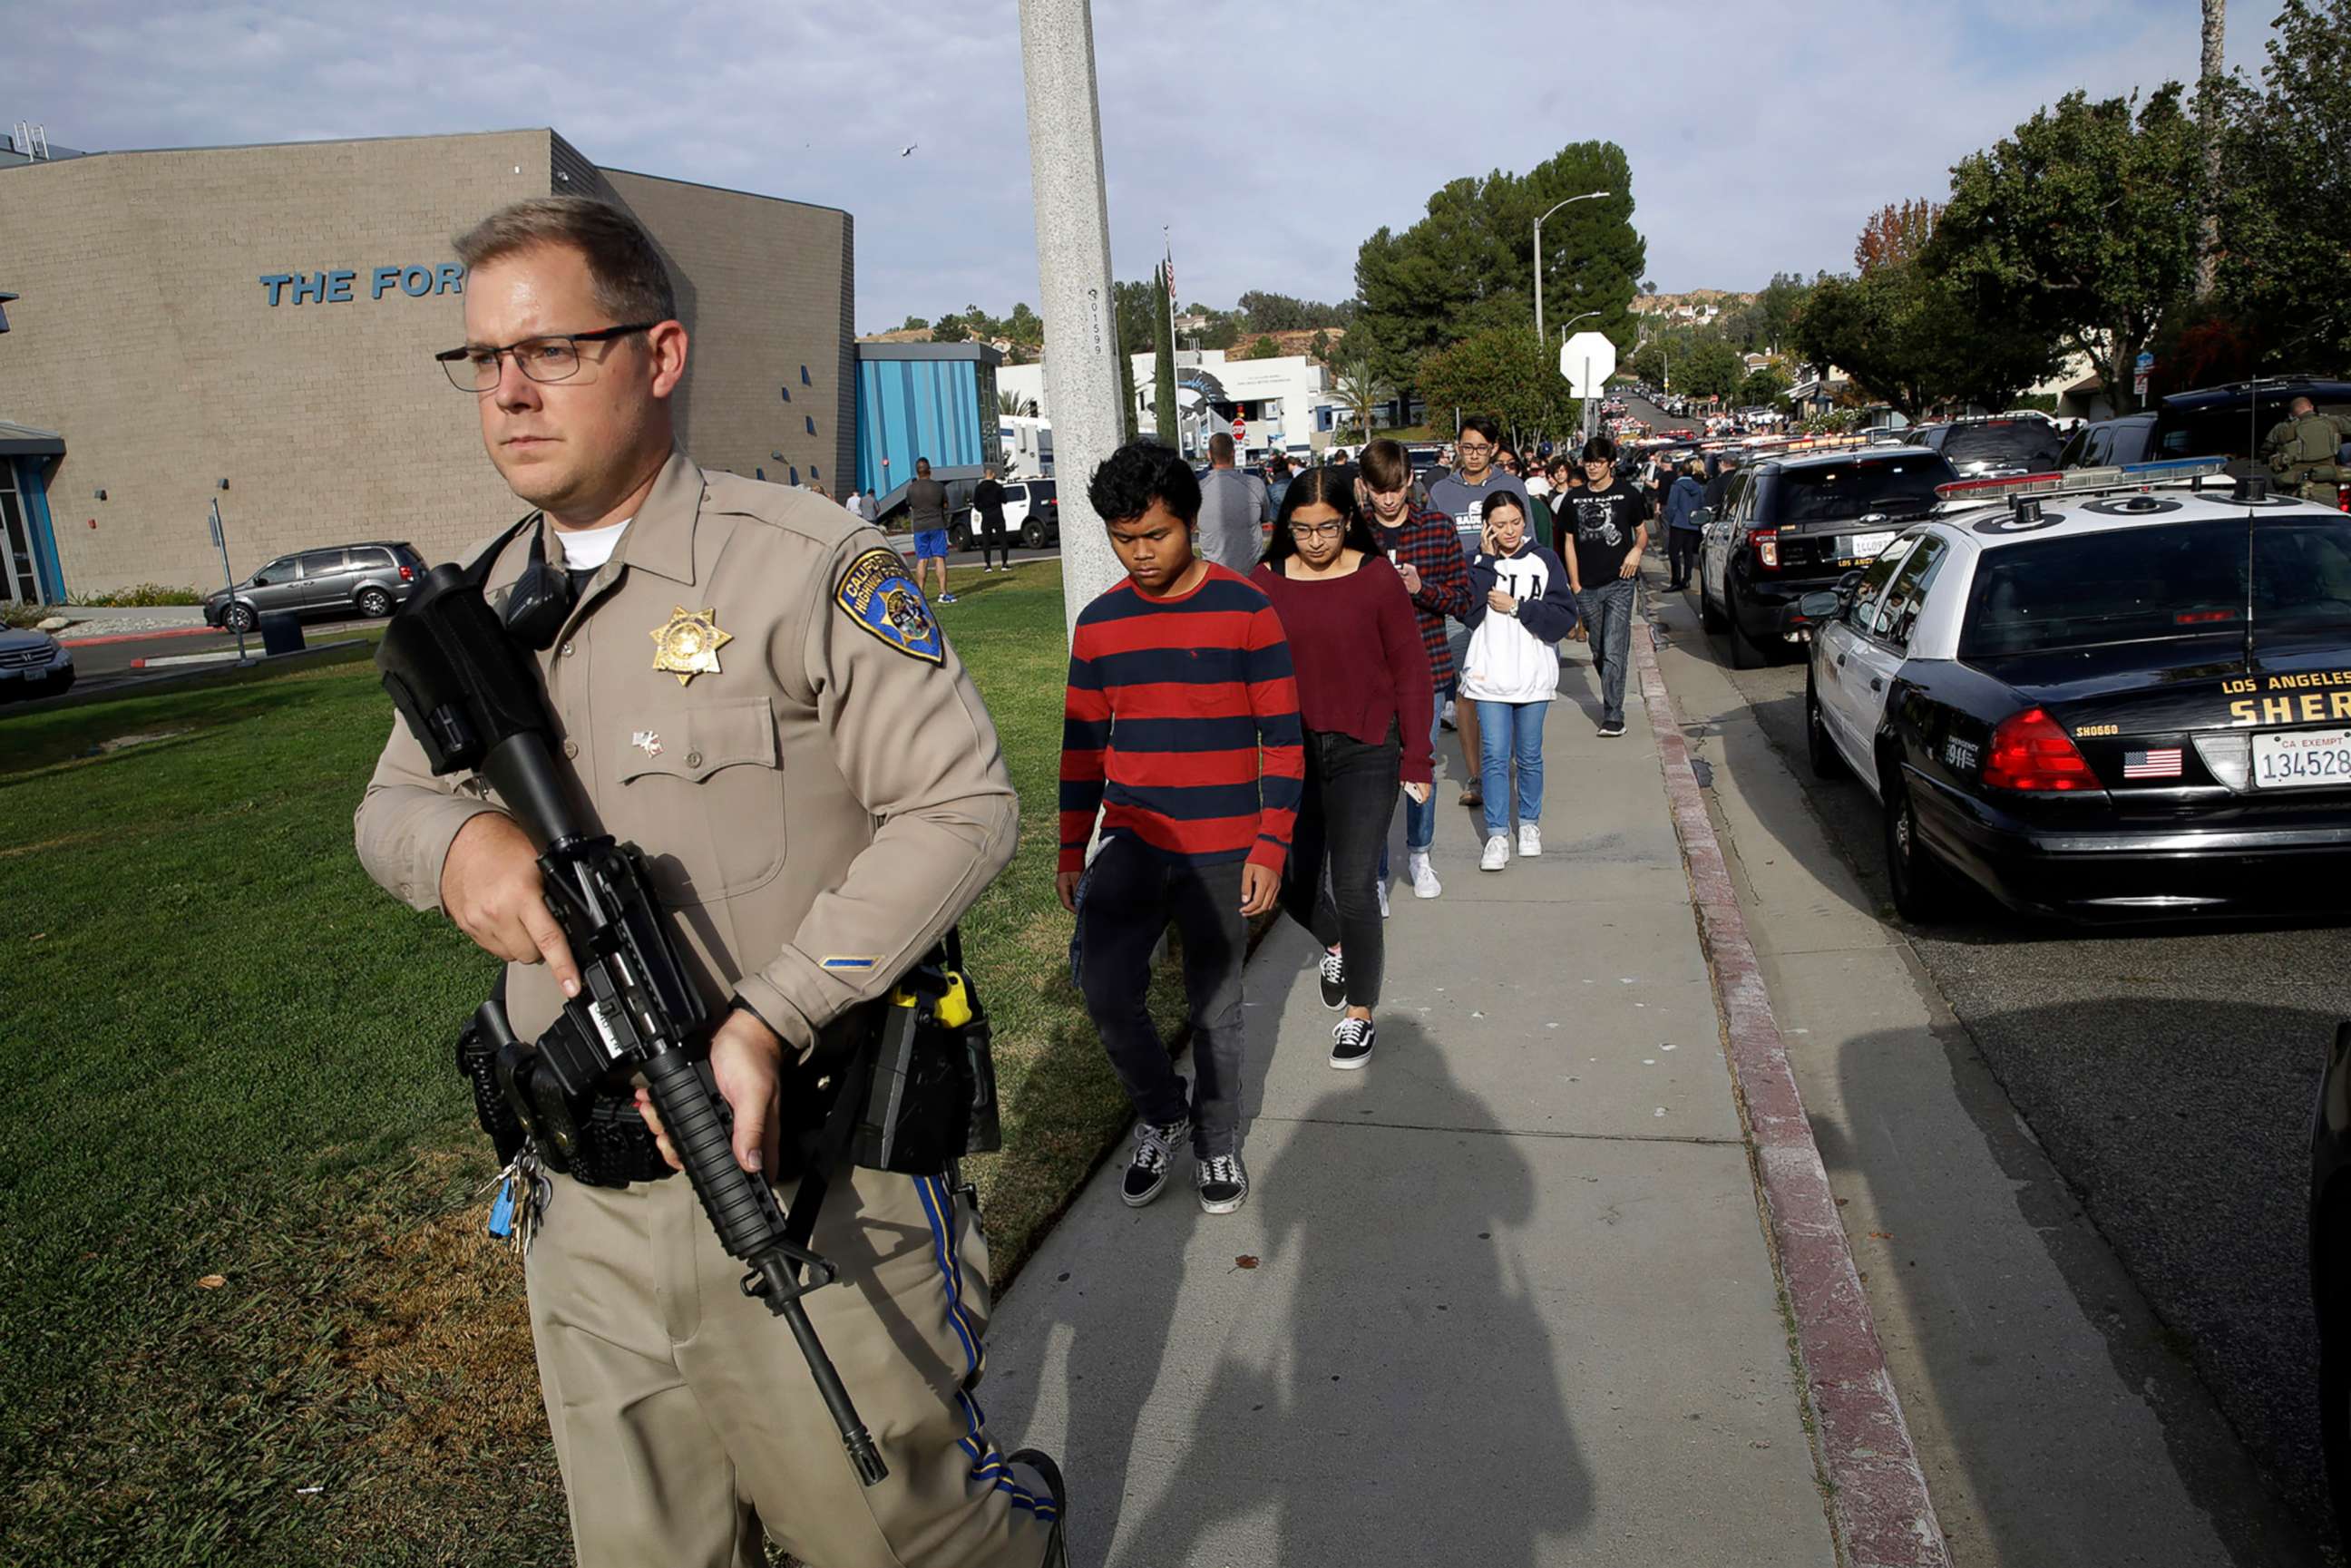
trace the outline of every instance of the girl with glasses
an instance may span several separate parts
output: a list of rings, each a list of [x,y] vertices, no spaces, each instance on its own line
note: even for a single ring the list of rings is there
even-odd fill
[[[1353,471],[1326,467],[1306,470],[1291,482],[1253,582],[1270,598],[1289,641],[1304,735],[1305,784],[1282,882],[1282,906],[1324,946],[1318,968],[1324,1005],[1345,1009],[1334,1030],[1330,1065],[1343,1070],[1361,1068],[1371,1055],[1384,955],[1377,879],[1399,783],[1416,803],[1427,802],[1434,772],[1429,738],[1436,699],[1428,658],[1404,580],[1378,547],[1358,506]]]

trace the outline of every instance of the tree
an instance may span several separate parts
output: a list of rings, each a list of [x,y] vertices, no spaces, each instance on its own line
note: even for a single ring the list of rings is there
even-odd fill
[[[1946,402],[2004,407],[2014,392],[2053,371],[2059,361],[2055,333],[2044,328],[1979,316],[1949,280],[1935,276],[1922,261],[1881,262],[1858,278],[1829,277],[1817,282],[1792,339],[1798,351],[1812,364],[1841,366],[1873,394],[1917,420]]]
[[[1155,345],[1158,337],[1155,321],[1164,322],[1165,315],[1155,308],[1156,287],[1149,281],[1113,282],[1113,310],[1116,329],[1121,394],[1125,422],[1125,439],[1132,441],[1139,433],[1139,413],[1132,356]]]
[[[1155,269],[1152,286],[1155,371],[1154,402],[1157,438],[1169,448],[1180,448],[1180,442],[1169,292],[1165,273]]]
[[[1375,409],[1388,398],[1374,370],[1369,350],[1358,350],[1336,369],[1332,388],[1345,404],[1354,423],[1366,441],[1370,440]]]
[[[1729,400],[1746,375],[1742,356],[1729,343],[1717,338],[1699,340],[1692,349],[1681,370],[1681,391],[1693,397]]]
[[[1757,369],[1748,374],[1738,389],[1737,402],[1741,407],[1771,406],[1777,404],[1784,396],[1791,386],[1787,377],[1776,370],[1767,366]]]
[[[1335,306],[1280,294],[1255,290],[1241,293],[1238,304],[1247,331],[1256,334],[1347,326],[1353,319],[1355,308],[1351,301]]]
[[[1432,411],[1458,407],[1466,414],[1483,413],[1499,419],[1516,443],[1573,431],[1580,411],[1552,358],[1526,327],[1490,327],[1422,358],[1416,370],[1416,382]]]
[[[1004,417],[1033,417],[1036,413],[1035,402],[1011,391],[999,390],[998,399],[998,413]]]
[[[1491,328],[1514,327],[1532,336],[1532,222],[1562,198],[1597,190],[1611,193],[1606,198],[1565,205],[1546,222],[1543,235],[1543,294],[1547,321],[1567,321],[1586,310],[1599,313],[1587,326],[1606,332],[1623,350],[1636,335],[1629,306],[1646,266],[1646,247],[1632,224],[1631,176],[1624,151],[1609,141],[1571,143],[1521,176],[1496,170],[1482,177],[1455,179],[1429,196],[1425,216],[1400,233],[1383,226],[1359,247],[1355,277],[1362,314],[1350,329],[1350,346],[1366,345],[1382,377],[1396,386],[1409,385],[1426,354]]]
[[[1003,322],[1003,335],[1015,343],[1034,346],[1043,342],[1044,322],[1026,301],[1017,303],[1010,314]]]
[[[1856,267],[1865,276],[1879,267],[1903,264],[1918,259],[1931,239],[1943,208],[1926,199],[1886,204],[1865,223],[1854,252]]]
[[[2306,371],[2342,368],[2351,356],[2351,174],[2341,150],[2351,145],[2351,0],[2287,0],[2270,41],[2260,95],[2239,89],[2224,138],[2219,290],[2266,367]]]
[[[909,314],[904,321],[899,330],[912,330],[927,329],[932,324],[928,319]]]
[[[2172,81],[2144,100],[2114,99],[2094,103],[2079,90],[2036,114],[1989,151],[1966,157],[1953,171],[1951,200],[1938,224],[1927,267],[1957,286],[1980,319],[2046,331],[2091,360],[2119,412],[2130,411],[2133,363],[2169,306],[2184,294],[2192,273],[2202,166],[2194,127],[2181,109],[2182,88]]]
[[[1230,357],[1239,360],[1269,359],[1281,356],[1281,345],[1271,336],[1260,336],[1244,349],[1233,353]]]

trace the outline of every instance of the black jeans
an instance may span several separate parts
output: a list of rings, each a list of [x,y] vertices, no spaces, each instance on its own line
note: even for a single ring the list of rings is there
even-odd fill
[[[1242,967],[1246,953],[1246,924],[1240,912],[1242,862],[1194,865],[1163,858],[1128,836],[1107,839],[1078,890],[1072,973],[1117,1074],[1143,1120],[1162,1124],[1192,1119],[1194,1149],[1201,1158],[1238,1152],[1243,1051]],[[1152,951],[1172,919],[1178,933],[1193,1030],[1191,1049],[1197,1086],[1191,1098],[1150,1018],[1147,1004]]]
[[[1675,585],[1687,585],[1697,561],[1701,534],[1699,530],[1671,527],[1667,529],[1670,580]]]
[[[1401,741],[1394,721],[1385,740],[1374,746],[1340,732],[1304,732],[1304,786],[1281,889],[1282,908],[1326,946],[1340,945],[1343,951],[1347,1005],[1372,1008],[1378,1002],[1384,967],[1384,932],[1377,902],[1376,878],[1399,790]]]
[[[984,566],[991,563],[994,558],[1001,556],[1002,563],[1008,568],[1011,536],[999,521],[992,527],[983,524],[977,534],[977,541],[982,550]]]

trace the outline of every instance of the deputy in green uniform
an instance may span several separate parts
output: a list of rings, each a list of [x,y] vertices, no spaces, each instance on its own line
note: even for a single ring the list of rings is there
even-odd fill
[[[2273,427],[2264,438],[2262,455],[2279,488],[2296,490],[2304,498],[2333,506],[2337,505],[2337,487],[2343,476],[2338,456],[2346,438],[2345,423],[2336,416],[2317,412],[2310,397],[2299,395],[2291,401],[2287,418]]]
[[[605,831],[643,847],[686,957],[720,1023],[709,1053],[746,1169],[777,1168],[780,1066],[922,956],[1012,857],[1018,807],[988,713],[894,551],[873,528],[810,494],[698,469],[674,444],[672,405],[687,369],[688,340],[664,264],[635,220],[604,204],[566,196],[515,204],[460,237],[466,350],[445,361],[460,390],[476,394],[487,453],[516,495],[545,516],[502,550],[486,580],[500,607],[537,550],[578,596],[538,658],[561,748]],[[762,1565],[763,1534],[815,1568],[1036,1568],[1058,1549],[1059,1500],[993,1445],[976,1400],[988,1301],[985,1251],[973,1214],[946,1181],[858,1170],[836,1181],[812,1241],[842,1272],[806,1304],[891,1472],[862,1490],[789,1331],[751,1298],[683,1177],[606,1189],[556,1176],[525,1269],[541,1385],[581,1564]],[[357,849],[371,877],[419,910],[443,912],[481,946],[507,960],[510,1021],[525,1040],[545,1029],[578,980],[524,834],[478,779],[435,779],[406,726],[396,723],[356,817]]]

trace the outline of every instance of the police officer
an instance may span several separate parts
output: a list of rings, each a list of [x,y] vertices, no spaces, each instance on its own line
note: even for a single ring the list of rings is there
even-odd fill
[[[501,607],[537,548],[577,593],[538,658],[561,748],[605,831],[643,846],[686,958],[720,1022],[709,1048],[714,1077],[735,1113],[735,1157],[750,1171],[778,1166],[780,1067],[923,956],[1012,856],[1018,808],[988,713],[883,536],[808,493],[698,469],[674,444],[672,413],[689,351],[664,263],[633,218],[590,199],[561,197],[516,203],[460,237],[466,345],[450,377],[478,397],[482,437],[500,475],[544,519],[502,550],[486,580]],[[862,1490],[787,1327],[737,1288],[739,1276],[683,1177],[606,1189],[556,1176],[525,1267],[537,1361],[581,1564],[760,1565],[764,1533],[814,1568],[1038,1564],[1059,1558],[1059,1500],[993,1446],[975,1399],[988,1301],[985,1250],[973,1214],[946,1181],[857,1170],[837,1178],[812,1241],[842,1272],[805,1303],[891,1472]],[[507,960],[510,1020],[526,1040],[548,1026],[578,979],[523,833],[481,780],[435,779],[405,726],[396,723],[356,817],[358,852],[371,877],[420,910],[443,912],[481,946]]]
[[[2298,395],[2290,402],[2288,417],[2272,428],[2263,440],[2263,455],[2279,487],[2296,489],[2304,498],[2334,507],[2337,502],[2337,486],[2343,472],[2338,461],[2340,450],[2347,438],[2345,422],[2333,415],[2318,413],[2308,395]]]

